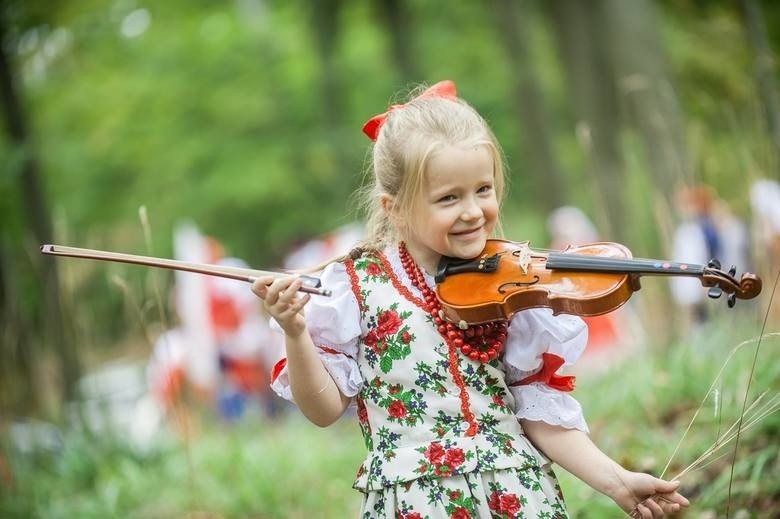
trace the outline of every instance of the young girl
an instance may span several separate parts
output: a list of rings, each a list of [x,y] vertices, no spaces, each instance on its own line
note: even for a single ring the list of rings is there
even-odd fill
[[[287,360],[276,366],[273,387],[281,396],[293,400],[309,420],[320,426],[332,425],[354,401],[368,453],[353,486],[363,493],[363,518],[515,517],[566,518],[564,502],[550,462],[555,462],[616,502],[621,509],[638,517],[661,517],[689,504],[676,490],[679,484],[626,470],[602,453],[590,440],[579,404],[570,395],[574,378],[556,374],[558,368],[572,364],[584,349],[588,333],[581,319],[536,308],[519,312],[507,323],[496,322],[462,329],[440,318],[440,304],[434,292],[434,275],[441,257],[477,258],[496,228],[504,182],[501,151],[485,121],[468,104],[456,97],[454,84],[446,80],[365,123],[364,132],[374,141],[367,239],[349,255],[328,265],[321,275],[322,284],[333,292],[332,297],[299,295],[300,280],[293,278],[260,278],[252,287],[285,334]]]

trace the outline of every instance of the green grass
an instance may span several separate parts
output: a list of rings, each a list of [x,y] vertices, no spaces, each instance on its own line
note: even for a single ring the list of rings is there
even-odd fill
[[[13,486],[0,486],[0,517],[85,518],[97,517],[164,518],[172,517],[267,518],[330,518],[357,517],[361,494],[351,489],[352,480],[365,451],[355,421],[348,417],[327,429],[316,428],[295,412],[273,424],[254,417],[229,427],[204,418],[197,433],[186,443],[170,441],[153,452],[139,453],[112,439],[71,432],[66,435],[64,448],[57,454],[38,452],[22,456],[10,450],[7,436],[2,443]],[[661,352],[648,351],[600,375],[580,376],[575,394],[584,407],[595,443],[627,468],[659,474],[731,350],[754,332],[714,326],[691,340],[679,342]],[[725,517],[728,505],[732,517],[741,509],[749,513],[738,517],[768,517],[780,513],[779,413],[773,414],[741,437],[732,479],[730,475],[734,444],[725,451],[727,455],[683,478],[683,492],[693,500],[688,517]],[[747,344],[734,354],[716,385],[718,396],[708,398],[670,467],[668,478],[691,462],[713,442],[716,435],[739,418],[755,352],[755,344]],[[619,517],[619,513],[611,502],[561,470],[557,470],[573,518]],[[765,338],[751,383],[749,399],[766,390],[777,395],[780,363],[775,362],[780,336]],[[727,504],[731,479],[731,505]]]

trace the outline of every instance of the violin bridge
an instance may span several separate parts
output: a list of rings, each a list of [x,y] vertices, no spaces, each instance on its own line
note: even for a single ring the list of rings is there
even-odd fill
[[[518,244],[518,249],[513,251],[512,254],[517,257],[518,266],[522,271],[524,275],[528,273],[528,267],[532,260],[532,255],[530,247],[525,243]]]

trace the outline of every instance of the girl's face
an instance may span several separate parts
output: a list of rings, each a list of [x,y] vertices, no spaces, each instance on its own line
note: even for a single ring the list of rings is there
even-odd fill
[[[423,185],[415,212],[407,228],[407,249],[418,264],[433,275],[441,255],[465,259],[474,258],[481,253],[496,224],[498,213],[498,203],[494,187],[494,168],[493,157],[487,146],[462,147],[446,146],[433,154],[428,160]]]

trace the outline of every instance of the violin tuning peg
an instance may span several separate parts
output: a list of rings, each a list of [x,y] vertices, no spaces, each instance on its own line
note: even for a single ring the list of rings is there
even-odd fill
[[[708,262],[708,267],[720,270],[721,266],[721,265],[720,261],[714,258]]]
[[[708,291],[708,297],[715,299],[719,298],[722,294],[722,289],[718,287],[711,287]]]
[[[733,308],[735,306],[737,297],[736,298],[736,293],[730,293],[727,299],[727,305],[729,308]]]
[[[737,269],[735,265],[732,265],[728,272],[729,275],[733,277],[736,275]]]

